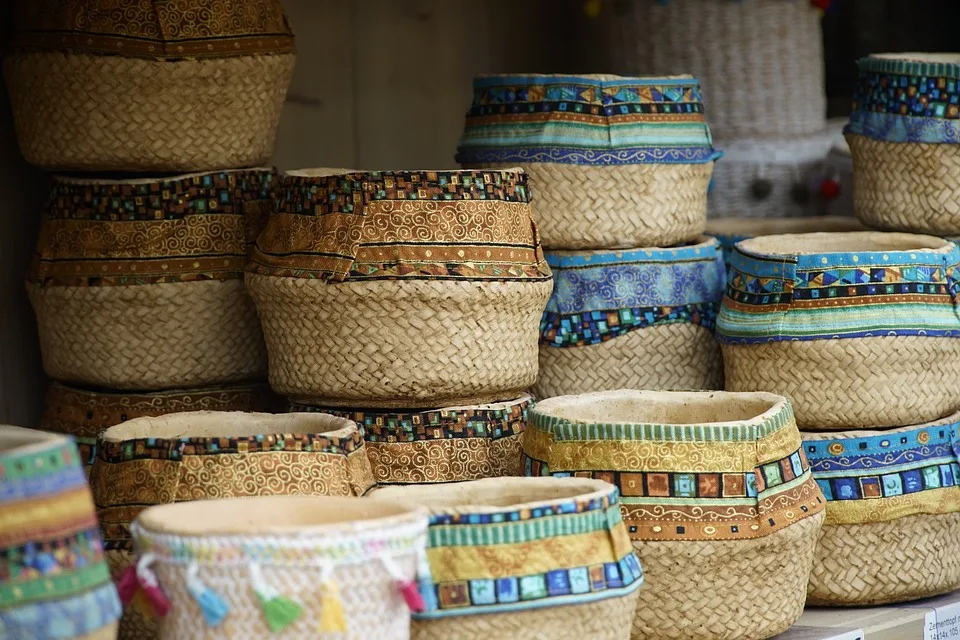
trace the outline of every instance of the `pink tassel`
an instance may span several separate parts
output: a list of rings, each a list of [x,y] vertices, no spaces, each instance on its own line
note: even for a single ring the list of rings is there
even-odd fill
[[[426,605],[417,585],[415,582],[406,580],[397,580],[397,584],[402,595],[408,607],[412,612],[421,613],[425,611]]]
[[[148,567],[153,561],[153,554],[145,554],[134,563],[127,567],[121,575],[117,583],[117,589],[122,603],[128,605],[132,603],[138,592],[142,592],[145,598],[151,605],[157,615],[161,617],[168,615],[172,604],[162,591],[153,572]]]
[[[171,603],[162,591],[158,585],[141,584],[141,586],[146,597],[153,607],[159,617],[163,617],[167,615],[171,607]]]
[[[135,563],[127,567],[122,573],[116,585],[121,602],[126,605],[131,603],[137,591],[139,585],[137,580],[136,567]]]

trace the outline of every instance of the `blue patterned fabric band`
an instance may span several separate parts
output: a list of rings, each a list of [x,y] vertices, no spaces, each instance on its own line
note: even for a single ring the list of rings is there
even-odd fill
[[[20,638],[34,640],[62,640],[90,634],[118,620],[122,613],[122,606],[112,582],[108,581],[99,587],[66,599],[33,602],[9,609],[0,610],[0,637],[14,639]]]
[[[592,165],[622,165],[646,163],[678,163],[691,164],[711,162],[721,155],[714,148],[704,115],[698,80],[693,78],[651,79],[621,78],[605,79],[571,76],[507,76],[480,77],[474,81],[474,100],[466,119],[466,126],[458,148],[457,161],[465,165],[491,163],[554,163]]]
[[[541,344],[558,347],[580,346],[599,343],[638,329],[655,325],[686,322],[712,329],[723,292],[724,264],[719,242],[711,237],[698,244],[670,249],[560,253],[547,253],[546,258],[554,273],[554,290],[541,322]]]

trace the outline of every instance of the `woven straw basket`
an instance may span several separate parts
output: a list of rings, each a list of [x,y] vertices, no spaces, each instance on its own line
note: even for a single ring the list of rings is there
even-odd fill
[[[281,414],[200,411],[134,419],[106,430],[100,435],[90,481],[112,572],[117,577],[131,562],[129,525],[144,508],[156,504],[243,496],[310,495],[360,496],[375,485],[360,433],[353,421],[322,414]],[[121,624],[121,634],[136,637],[155,637],[154,621],[136,608],[127,608]]]
[[[960,413],[925,424],[880,431],[848,431],[840,433],[801,433],[814,476],[827,499],[826,521],[817,550],[809,586],[808,603],[822,605],[861,606],[909,601],[952,591],[960,587],[960,538],[955,534],[960,526]]]
[[[587,479],[529,478],[483,479],[454,485],[394,487],[375,490],[374,498],[426,506],[430,513],[427,550],[429,575],[420,575],[420,588],[426,605],[424,613],[413,613],[412,640],[467,640],[549,638],[588,638],[592,640],[625,640],[629,637],[643,573],[621,517],[617,490],[608,483]]]
[[[275,405],[275,399],[267,384],[248,384],[200,389],[175,390],[149,393],[129,393],[73,387],[54,381],[47,391],[45,410],[40,419],[39,429],[71,435],[78,448],[85,471],[88,475],[95,456],[97,436],[103,430],[135,418],[191,411],[268,411]]]
[[[628,78],[613,76],[492,75],[474,80],[474,96],[456,158],[466,168],[505,168],[519,166],[528,173],[536,193],[536,211],[544,246],[550,249],[596,249],[622,247],[668,246],[694,239],[702,233],[706,214],[706,193],[717,152],[713,149],[696,78],[689,76],[662,78]]]
[[[294,41],[279,0],[246,0],[242,2],[135,0],[40,0],[18,4],[17,28],[4,67],[20,147],[28,162],[50,169],[100,171],[195,171],[254,166],[267,162],[272,154],[276,130],[295,62]]]
[[[891,230],[905,230],[944,235],[960,235],[960,91],[960,54],[899,53],[873,55],[859,61],[859,83],[855,92],[853,110],[846,133],[854,164],[854,213],[868,225]]]
[[[613,68],[620,74],[663,74],[692,73],[701,79],[712,128],[717,138],[756,137],[799,137],[820,131],[825,124],[826,106],[822,36],[818,10],[809,1],[753,0],[746,2],[729,2],[721,0],[676,0],[661,2],[644,0],[624,3],[624,15],[612,13],[604,33],[607,53]]]
[[[728,285],[717,322],[717,333],[723,348],[726,389],[733,391],[763,390],[791,397],[801,428],[840,429],[899,426],[942,417],[956,409],[955,392],[942,382],[960,376],[960,318],[957,307],[960,248],[951,242],[930,236],[869,232],[842,232],[763,236],[738,243],[730,259]]]
[[[121,604],[110,578],[98,529],[93,503],[76,447],[66,437],[18,427],[0,426],[0,556],[5,560],[0,576],[0,637],[11,639],[51,640],[68,637],[83,640],[113,640],[116,636]]]
[[[717,238],[727,260],[738,242],[759,236],[823,232],[863,231],[865,227],[855,218],[847,216],[812,216],[797,218],[775,218],[761,219],[745,217],[737,217],[715,218],[708,221],[705,234]]]
[[[515,399],[533,384],[537,373],[537,327],[551,289],[550,275],[532,218],[526,175],[518,171],[409,171],[332,174],[320,168],[282,177],[277,210],[256,242],[246,282],[261,317],[270,358],[270,382],[276,391],[297,403],[327,406],[394,408],[477,404]]]
[[[724,286],[724,264],[718,240],[701,238],[696,244],[669,249],[655,248],[620,251],[549,252],[546,257],[555,277],[554,291],[541,322],[540,375],[533,391],[538,398],[630,387],[660,389],[714,389],[724,386],[720,348],[712,333]]]
[[[421,411],[379,410],[347,410],[340,408],[322,408],[294,404],[289,407],[292,412],[317,412],[328,413],[354,421],[361,429],[374,478],[378,485],[458,482],[505,476],[522,476],[521,457],[521,436],[525,428],[530,397],[524,396],[511,401],[485,405],[463,406]]]
[[[209,386],[266,377],[266,351],[254,305],[245,292],[242,277],[251,236],[259,229],[272,202],[273,169],[254,169],[183,175],[171,178],[115,181],[56,178],[44,214],[35,262],[28,277],[27,289],[37,317],[45,372],[53,378],[85,385],[127,390],[151,390]]]
[[[790,404],[782,397],[764,393],[670,392],[622,390],[552,398],[534,405],[523,441],[527,475],[591,477],[608,481],[620,487],[623,518],[644,569],[647,583],[640,593],[632,635],[634,639],[722,638],[729,640],[768,638],[789,628],[803,611],[809,573],[824,514],[825,502],[806,461]],[[691,589],[677,589],[676,585],[696,585]]]
[[[137,582],[142,593],[156,593],[149,585],[157,585],[170,609],[162,621],[160,638],[172,640],[203,637],[211,639],[280,637],[302,639],[409,639],[410,615],[406,595],[417,590],[414,581],[418,565],[424,562],[427,519],[421,508],[373,499],[360,500],[332,497],[276,496],[240,498],[160,506],[146,510],[132,527],[140,555]]]

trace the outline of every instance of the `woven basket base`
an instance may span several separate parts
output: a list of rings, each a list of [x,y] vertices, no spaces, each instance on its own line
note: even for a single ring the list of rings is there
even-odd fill
[[[515,399],[534,383],[537,372],[537,346],[540,319],[552,290],[552,281],[502,282],[401,280],[393,281],[363,281],[329,284],[304,278],[270,277],[247,273],[247,286],[258,306],[270,357],[270,381],[273,388],[296,403],[309,405],[393,408],[414,408],[476,404]]]
[[[165,62],[118,56],[51,53],[33,53],[8,56],[4,66],[20,148],[29,163],[49,169],[104,171],[200,171],[263,165],[271,158],[280,113],[296,60],[294,54],[251,56]]]
[[[858,606],[886,604],[918,599],[953,591],[960,586],[960,513],[939,515],[914,515],[888,522],[850,525],[826,525],[818,545],[808,588],[808,605]]]
[[[791,399],[799,428],[838,430],[860,428],[901,426],[926,422],[948,415],[956,408],[956,392],[943,380],[953,380],[960,376],[960,339],[910,336],[778,342],[749,345],[723,345],[726,391],[765,391],[787,396]]]
[[[157,618],[145,615],[131,605],[125,605],[119,627],[118,640],[154,640],[159,637],[159,622]],[[125,551],[109,550],[104,554],[113,580],[118,581],[123,571],[130,565],[134,558],[133,554]]]
[[[821,512],[768,536],[751,540],[703,542],[699,541],[634,542],[644,569],[646,583],[640,592],[632,638],[638,640],[754,640],[771,637],[787,629],[798,619],[803,610],[809,573],[817,539],[825,513]]]
[[[577,638],[581,640],[628,640],[639,591],[624,596],[583,604],[503,613],[491,613],[443,618],[429,621],[413,620],[411,624],[411,640],[520,640],[556,640],[560,638]]]
[[[557,396],[627,388],[665,390],[723,389],[723,366],[720,348],[711,331],[698,325],[679,323],[654,326],[636,330],[602,343],[577,347],[554,347],[540,345],[540,375],[533,389],[534,396],[541,399]]]
[[[886,230],[910,231],[942,235],[960,235],[960,145],[950,144],[895,143],[879,141],[857,135],[847,134],[855,169],[853,176],[853,205],[856,216],[867,225]]]
[[[264,378],[266,374],[266,351],[253,303],[245,293],[242,280],[230,280],[126,286],[28,286],[28,292],[37,316],[44,369],[54,379],[121,390],[151,390],[209,386],[239,381]]]
[[[116,640],[118,636],[119,623],[114,622],[88,634],[75,637],[74,640]]]
[[[535,196],[534,205],[543,247],[547,249],[603,249],[671,246],[695,239],[703,233],[706,222],[707,190],[714,165],[710,164],[644,164],[613,166],[592,166],[546,163],[525,164],[497,163],[477,164],[476,168],[512,168],[520,166],[528,173]]]

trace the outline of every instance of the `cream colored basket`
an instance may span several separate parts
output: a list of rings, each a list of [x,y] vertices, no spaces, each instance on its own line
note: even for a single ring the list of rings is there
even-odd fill
[[[638,639],[724,638],[730,640],[770,638],[792,626],[803,610],[809,573],[824,514],[824,499],[809,469],[788,400],[767,393],[669,392],[622,390],[553,398],[535,404],[523,442],[527,475],[592,477],[614,483],[620,488],[623,518],[644,569],[646,585],[640,592],[631,638]],[[677,585],[696,585],[692,590],[676,589]]]
[[[731,257],[727,291],[718,317],[717,332],[723,348],[726,388],[732,391],[770,391],[791,397],[799,425],[804,428],[840,430],[868,426],[887,427],[940,418],[956,409],[955,394],[943,381],[960,376],[960,317],[957,306],[960,249],[954,243],[930,236],[869,232],[844,232],[764,236],[740,242]]]
[[[427,552],[429,575],[420,575],[420,589],[426,605],[423,612],[413,613],[413,640],[481,639],[524,640],[531,638],[588,638],[592,640],[627,640],[644,574],[623,525],[616,488],[605,482],[587,479],[531,478],[494,478],[451,485],[392,487],[376,490],[373,498],[426,506],[430,513]]]
[[[760,236],[771,235],[829,232],[862,231],[866,228],[853,216],[811,216],[796,218],[769,218],[763,219],[744,217],[715,218],[708,221],[705,234],[714,237],[720,242],[727,259],[732,252],[735,244],[741,241]]]
[[[266,638],[279,633],[285,638],[366,640],[376,638],[403,640],[410,637],[410,595],[416,593],[415,578],[419,558],[421,564],[426,543],[427,518],[421,509],[394,502],[326,497],[278,496],[223,500],[153,507],[142,514],[132,528],[139,554],[137,568],[124,575],[133,592],[140,592],[165,614],[160,625],[160,638],[172,640],[187,638]]]
[[[276,391],[297,403],[325,406],[414,408],[494,402],[518,397],[536,380],[537,327],[551,289],[550,271],[544,260],[532,215],[526,176],[520,171],[407,171],[330,174],[328,170],[312,170],[281,178],[278,206],[256,244],[246,282],[261,316],[270,358],[270,382]]]

